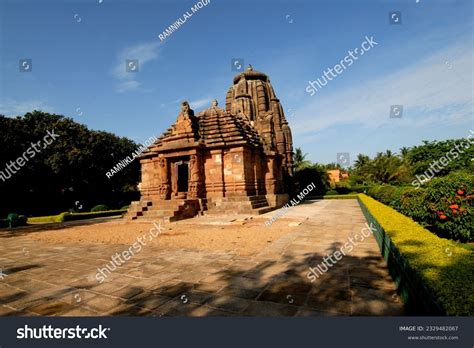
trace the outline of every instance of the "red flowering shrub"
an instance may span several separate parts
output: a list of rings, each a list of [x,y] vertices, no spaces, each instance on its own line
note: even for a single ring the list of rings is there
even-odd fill
[[[468,173],[458,172],[446,176],[434,179],[427,185],[425,192],[425,199],[428,212],[427,223],[433,227],[438,232],[452,239],[467,241],[474,241],[474,176]]]

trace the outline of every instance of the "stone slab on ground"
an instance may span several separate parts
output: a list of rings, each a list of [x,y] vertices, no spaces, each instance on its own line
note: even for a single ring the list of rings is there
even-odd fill
[[[81,316],[127,315],[132,316],[309,316],[334,315],[404,315],[404,308],[378,249],[375,239],[371,236],[362,241],[313,283],[307,278],[308,268],[317,266],[324,257],[341,247],[345,242],[363,229],[366,222],[356,200],[307,201],[288,210],[285,215],[268,227],[263,224],[276,212],[253,217],[210,217],[207,226],[205,217],[165,225],[166,232],[144,246],[128,261],[109,274],[103,283],[97,282],[96,273],[110,263],[113,255],[128,250],[137,237],[148,231],[152,226],[150,222],[128,223],[118,220],[97,224],[42,231],[23,229],[17,233],[0,233],[0,316],[16,315]],[[299,222],[294,226],[287,226],[292,222]],[[219,220],[228,225],[219,226]]]

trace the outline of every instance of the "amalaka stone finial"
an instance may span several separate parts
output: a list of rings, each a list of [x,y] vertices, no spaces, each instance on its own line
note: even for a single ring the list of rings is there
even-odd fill
[[[217,99],[214,99],[211,103],[211,107],[213,108],[217,108],[218,107],[218,103]]]
[[[247,71],[253,71],[253,68],[251,64],[249,64],[247,68]]]
[[[190,106],[188,102],[189,101],[183,101],[181,104],[181,108],[182,112],[186,113],[186,112],[190,110]]]

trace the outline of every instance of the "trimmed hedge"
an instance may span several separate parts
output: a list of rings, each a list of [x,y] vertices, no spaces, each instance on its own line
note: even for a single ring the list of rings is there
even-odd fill
[[[32,217],[28,218],[28,223],[61,223],[59,222],[78,220],[94,218],[112,216],[119,215],[127,211],[125,210],[111,210],[109,211],[94,212],[76,213],[72,213],[66,212],[56,215],[52,216],[36,217]]]
[[[111,216],[120,215],[126,212],[126,210],[111,210],[107,211],[92,212],[76,213],[72,213],[65,216],[65,221],[69,221],[87,219],[102,217],[106,217]]]
[[[390,272],[397,285],[400,294],[409,308],[413,308],[423,314],[438,315],[459,315],[470,316],[474,315],[474,253],[460,246],[456,242],[437,237],[409,218],[389,207],[363,194],[359,194],[358,201],[368,221],[374,224],[377,230],[374,235],[378,242],[383,256],[386,260]]]
[[[67,212],[65,212],[60,214],[52,216],[34,217],[32,217],[28,218],[27,222],[30,223],[53,223],[64,222],[65,220],[65,216],[69,214],[71,214]]]

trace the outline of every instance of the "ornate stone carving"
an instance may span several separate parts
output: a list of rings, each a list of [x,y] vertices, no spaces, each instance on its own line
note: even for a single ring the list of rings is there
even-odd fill
[[[158,185],[159,197],[164,200],[169,198],[170,189],[169,180],[168,160],[162,157],[158,159],[158,173],[159,183]]]
[[[161,158],[158,160],[159,172],[159,176],[161,183],[167,183],[169,182],[168,175],[168,163],[166,159],[165,158]]]
[[[195,198],[200,197],[202,189],[203,183],[202,171],[201,156],[195,155],[191,155],[189,163],[189,170],[190,174],[189,181],[189,198]],[[215,106],[217,107],[217,102]]]
[[[190,181],[192,182],[196,182],[200,180],[200,172],[199,160],[198,156],[194,155],[192,155],[189,162],[190,174]]]
[[[160,199],[165,200],[170,198],[170,185],[166,183],[164,184],[160,184],[158,188],[159,194]]]
[[[190,107],[188,102],[184,101],[181,107],[181,111],[178,115],[177,119],[175,123],[172,127],[172,135],[194,134],[194,129],[193,124],[195,120],[194,111]]]

